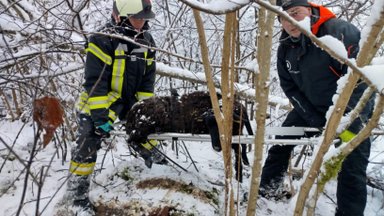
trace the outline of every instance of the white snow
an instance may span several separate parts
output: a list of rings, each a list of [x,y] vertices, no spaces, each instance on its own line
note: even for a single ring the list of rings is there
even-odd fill
[[[375,0],[371,8],[370,15],[366,23],[366,25],[364,25],[364,27],[361,32],[361,39],[359,45],[361,47],[363,47],[364,43],[366,43],[367,40],[369,35],[368,35],[372,28],[372,25],[379,20],[383,11],[384,5],[384,1],[377,0],[376,2]]]
[[[254,58],[254,59],[245,65],[244,67],[251,71],[254,71],[255,73],[259,73],[259,66],[256,58]]]
[[[311,32],[311,21],[309,17],[305,17],[304,19],[298,22],[300,26],[306,30],[306,31]]]
[[[318,39],[329,47],[340,56],[346,59],[348,59],[348,54],[345,48],[345,46],[341,41],[334,37],[329,35],[328,35],[321,37]]]
[[[172,204],[197,215],[204,215],[208,216],[223,215],[224,186],[225,180],[223,168],[223,159],[221,154],[213,151],[210,143],[188,142],[179,145],[179,151],[172,150],[171,143],[164,147],[167,155],[189,171],[185,172],[175,166],[167,166],[155,165],[150,170],[145,166],[143,160],[132,156],[127,146],[125,139],[121,137],[113,137],[110,149],[105,144],[98,154],[98,160],[91,188],[90,197],[92,201],[127,203],[134,201],[142,201],[144,207]],[[36,129],[29,119],[12,122],[5,118],[0,120],[0,215],[8,216],[15,215],[18,209],[24,187],[25,171],[23,172],[33,146]],[[39,206],[39,210],[42,216],[48,216],[53,215],[55,205],[63,196],[65,192],[65,182],[69,167],[70,151],[75,142],[67,143],[60,143],[54,139],[44,150],[38,145],[39,150],[34,158],[31,170],[34,179],[38,182],[42,171],[44,179]],[[168,178],[196,186],[209,192],[214,189],[218,191],[219,206],[199,199],[189,194],[159,188],[145,189],[136,189],[136,184],[142,180],[153,178]],[[258,202],[257,215],[265,215],[278,216],[290,214],[294,209],[297,196],[289,200],[277,202],[261,198]],[[384,179],[384,153],[383,138],[379,137],[373,142],[367,174],[380,179]],[[332,181],[325,187],[325,194],[321,195],[316,210],[316,215],[325,216],[334,215],[337,181]],[[383,56],[376,57],[371,65],[362,68],[364,74],[378,90],[384,93],[384,63]],[[226,11],[251,2],[248,0],[217,0],[207,1],[187,0],[190,4],[219,12]],[[368,197],[365,215],[369,216],[384,215],[384,209],[383,205],[384,195],[382,191],[368,187]],[[32,176],[28,176],[24,204],[20,215],[35,215],[37,203],[37,184],[31,182]],[[251,167],[245,167],[243,184],[238,184],[233,178],[234,190],[239,196],[239,215],[245,215],[247,202],[243,200],[245,192],[249,191],[250,183]],[[201,72],[194,72],[158,62],[157,69],[175,75],[196,80],[205,81],[205,74]],[[22,28],[25,33],[33,33],[38,27],[24,28],[25,24],[3,13],[0,20],[0,25],[3,30],[11,30],[18,31]],[[372,9],[371,14],[362,32],[361,48],[373,23],[379,19],[384,7],[384,1],[376,0]],[[340,55],[347,58],[347,54],[343,43],[332,37],[326,36],[319,39]],[[289,101],[284,97],[269,95],[269,101],[278,104],[274,114],[279,114],[279,106],[289,106]],[[257,92],[248,84],[235,83],[235,88],[246,95],[254,97]],[[6,38],[0,40],[0,45],[4,47],[4,40],[12,45],[17,45],[22,38],[21,34],[16,34],[14,38]],[[39,44],[33,49],[19,49],[13,57],[19,57],[41,49]],[[307,170],[314,157],[308,154],[299,168]],[[61,67],[57,72],[79,69],[79,65],[75,63]],[[248,69],[257,72],[258,66],[256,60],[244,65]],[[292,187],[297,191],[302,183],[302,179],[292,181]],[[71,39],[76,42],[84,40],[81,35],[76,33],[71,35]],[[340,92],[345,84],[348,76],[344,76],[338,83]],[[309,31],[309,18],[299,23],[302,27]],[[94,1],[95,10],[105,10],[106,2],[97,5]],[[326,155],[326,159],[337,153],[338,149],[331,147],[330,152]],[[128,181],[121,178],[120,174],[126,171],[132,179]],[[33,9],[28,0],[22,2],[27,9]],[[86,26],[86,30],[90,29],[94,30],[100,23],[94,22],[92,27]],[[199,171],[195,169],[185,147],[187,147],[192,158]],[[270,145],[266,144],[263,153],[264,160]],[[254,151],[248,153],[249,161],[253,161]],[[31,72],[26,78],[38,75],[48,75]],[[52,8],[52,13],[60,14],[60,9]],[[302,149],[296,147],[294,156]],[[65,35],[63,31],[56,30],[59,35]],[[55,28],[54,24],[48,24],[48,28]],[[339,126],[340,131],[346,117]],[[9,151],[8,147],[12,147],[13,153]],[[67,155],[63,158],[64,148]],[[328,118],[333,106],[327,114]],[[256,124],[253,120],[252,124],[254,128]],[[58,134],[63,134],[59,129]],[[90,19],[96,19],[93,15]],[[314,152],[318,150],[316,145]],[[333,101],[337,99],[336,94]]]
[[[201,1],[191,0],[186,0],[186,2],[192,6],[196,7],[210,9],[208,10],[219,12],[229,11],[232,10],[240,5],[245,5],[251,1],[247,0],[213,0],[209,2],[205,3],[199,2]]]
[[[378,90],[381,94],[384,94],[384,64],[380,64],[382,65],[369,65],[362,68],[363,71],[365,76],[367,77]]]
[[[171,148],[170,144],[165,149],[166,154],[189,171],[185,172],[175,166],[153,165],[152,170],[145,167],[143,159],[132,157],[123,138],[115,137],[112,142],[112,148],[108,149],[104,146],[98,153],[98,160],[90,194],[91,200],[95,202],[116,202],[121,205],[135,201],[149,207],[163,203],[163,205],[172,204],[199,215],[222,215],[223,210],[192,195],[159,188],[137,189],[136,184],[142,180],[156,178],[169,178],[181,182],[194,185],[201,189],[210,191],[214,188],[220,192],[218,198],[223,205],[223,187],[224,181],[223,162],[221,153],[213,151],[210,143],[190,142],[184,142],[199,171],[195,169],[182,144],[179,144],[178,156]],[[45,209],[42,215],[52,215],[55,203],[59,202],[65,191],[65,180],[69,163],[69,156],[62,164],[61,149],[56,149],[53,141],[44,149],[39,151],[31,169],[34,175],[39,177],[42,167],[46,167],[52,162],[51,169],[43,169],[47,175],[43,187],[40,205],[40,211]],[[14,160],[0,160],[5,165],[0,172],[1,192],[8,188],[14,181],[14,186],[0,196],[1,209],[0,215],[14,215],[18,207],[24,183],[25,172],[20,175],[20,171],[25,167],[16,159]],[[22,130],[23,124],[19,122],[14,122],[0,121],[0,136],[8,145],[12,145],[12,141],[20,134],[14,146],[14,151],[24,160],[28,160],[34,137],[34,131],[32,125],[28,123]],[[258,202],[257,214],[278,216],[294,210],[296,196],[290,200],[281,202],[271,201],[261,198]],[[335,200],[336,183],[333,181],[325,187],[327,196],[322,195],[319,201],[316,214],[323,216],[334,214],[335,203],[331,200]],[[368,200],[365,215],[369,216],[380,215],[384,213],[382,206],[383,194],[379,191],[368,187]],[[237,190],[237,181],[233,180],[235,192],[239,191],[241,205],[239,210],[240,215],[244,215],[246,210],[246,203],[243,199],[244,193],[249,191],[251,168],[245,167],[243,182]],[[22,215],[34,215],[36,205],[37,187],[29,182],[25,199],[27,203],[23,208]],[[382,139],[375,142],[372,148],[371,161],[384,163],[383,147],[380,143]],[[369,174],[382,174],[384,171],[377,164],[370,164]],[[0,141],[0,154],[1,158],[8,154],[4,144]],[[119,175],[125,170],[132,179],[128,181],[123,180]],[[293,186],[297,191],[303,180],[293,180]],[[302,167],[307,169],[312,160],[309,156]],[[253,161],[253,150],[248,153],[249,161]],[[296,147],[296,151],[300,151],[300,147]],[[68,143],[70,148],[74,143]]]

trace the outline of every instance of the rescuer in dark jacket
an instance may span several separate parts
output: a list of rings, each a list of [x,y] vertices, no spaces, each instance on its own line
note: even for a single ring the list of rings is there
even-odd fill
[[[324,127],[326,120],[325,116],[328,109],[333,103],[332,98],[336,91],[338,79],[347,73],[347,66],[342,64],[318,47],[308,38],[286,20],[280,19],[283,29],[278,50],[277,68],[281,86],[284,92],[294,107],[285,120],[282,126]],[[338,178],[336,215],[352,215],[356,216],[363,215],[366,202],[366,169],[370,152],[370,142],[368,138],[356,148],[344,161]],[[343,42],[350,58],[355,58],[359,49],[360,32],[356,27],[345,21],[336,18],[334,14],[325,7],[309,3],[305,0],[283,0],[277,3],[298,22],[310,16],[312,33],[319,37],[329,34]],[[290,156],[294,146],[276,146],[270,148],[262,173],[260,187],[260,195],[269,198],[276,198],[281,196],[278,192],[284,178],[284,174],[287,170]],[[340,137],[343,142],[348,142],[362,129],[363,123],[367,121],[373,106],[373,99],[366,106],[360,115],[349,128],[341,133]],[[354,108],[362,94],[367,87],[365,83],[359,82],[354,91],[347,108],[346,113]],[[281,136],[276,139],[297,139],[302,138],[295,136]]]
[[[148,20],[153,19],[156,15],[152,12],[150,0],[114,0],[113,5],[112,21],[101,30],[101,34],[94,34],[90,38],[86,49],[87,53],[85,67],[85,75],[84,90],[81,94],[78,106],[79,116],[79,125],[77,145],[73,150],[69,169],[70,173],[67,190],[67,197],[72,201],[74,206],[79,206],[81,211],[91,215],[93,210],[88,198],[88,193],[90,182],[90,177],[94,169],[98,150],[101,146],[102,139],[108,137],[111,130],[113,130],[112,123],[118,118],[123,121],[127,112],[135,102],[153,96],[156,66],[155,59],[155,51],[150,48],[155,47],[155,43],[151,35],[148,31]],[[127,38],[132,41],[124,40],[113,35]]]

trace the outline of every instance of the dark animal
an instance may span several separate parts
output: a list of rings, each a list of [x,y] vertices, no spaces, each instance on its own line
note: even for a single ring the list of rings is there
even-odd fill
[[[146,143],[148,134],[170,132],[201,134],[211,134],[212,148],[217,151],[221,151],[218,127],[213,112],[209,92],[198,91],[188,94],[183,95],[179,100],[178,94],[173,92],[172,96],[156,97],[152,97],[139,102],[133,106],[127,115],[126,131],[129,136],[129,142],[136,143]],[[244,106],[236,100],[234,104],[233,129],[233,135],[240,135],[245,124],[248,134],[253,135],[252,129]],[[246,165],[250,165],[246,153],[246,144],[233,144],[232,147],[235,153],[235,161],[236,179],[242,183],[242,162]]]

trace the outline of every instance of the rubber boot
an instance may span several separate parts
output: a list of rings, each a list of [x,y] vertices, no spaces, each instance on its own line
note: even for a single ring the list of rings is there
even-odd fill
[[[152,159],[155,164],[165,165],[169,163],[168,162],[166,158],[165,157],[161,151],[160,153],[160,150],[155,147],[153,147],[150,151],[152,155]]]
[[[142,144],[134,142],[130,142],[129,144],[134,150],[136,152],[144,159],[145,163],[145,165],[149,168],[151,168],[153,163],[160,164],[167,164],[167,161],[163,154],[157,150],[155,146],[148,145],[150,146],[147,147],[151,149],[149,150]]]
[[[95,213],[93,205],[91,204],[88,196],[90,183],[91,175],[79,176],[80,175],[71,174],[68,179],[67,186],[66,198],[68,203],[68,205],[73,206],[73,208],[76,213],[75,215],[80,216],[88,216],[95,215]]]

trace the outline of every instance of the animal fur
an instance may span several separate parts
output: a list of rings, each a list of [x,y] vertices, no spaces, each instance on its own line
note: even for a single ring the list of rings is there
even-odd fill
[[[197,91],[189,94],[182,95],[180,99],[176,96],[152,97],[139,102],[134,105],[127,115],[126,131],[130,138],[128,142],[145,143],[149,134],[169,132],[201,134],[210,134],[212,139],[212,146],[214,150],[221,151],[217,124],[214,118],[209,92]],[[253,134],[251,129],[245,108],[240,102],[234,101],[234,110],[233,135],[240,135],[245,124],[247,127],[248,133]],[[232,144],[235,154],[235,160],[239,163],[235,163],[235,170],[242,170],[241,158],[245,165],[249,165],[248,159],[246,155],[246,148],[245,143],[241,145],[241,153],[239,145]],[[242,176],[240,171],[236,175],[238,181],[242,182]]]

